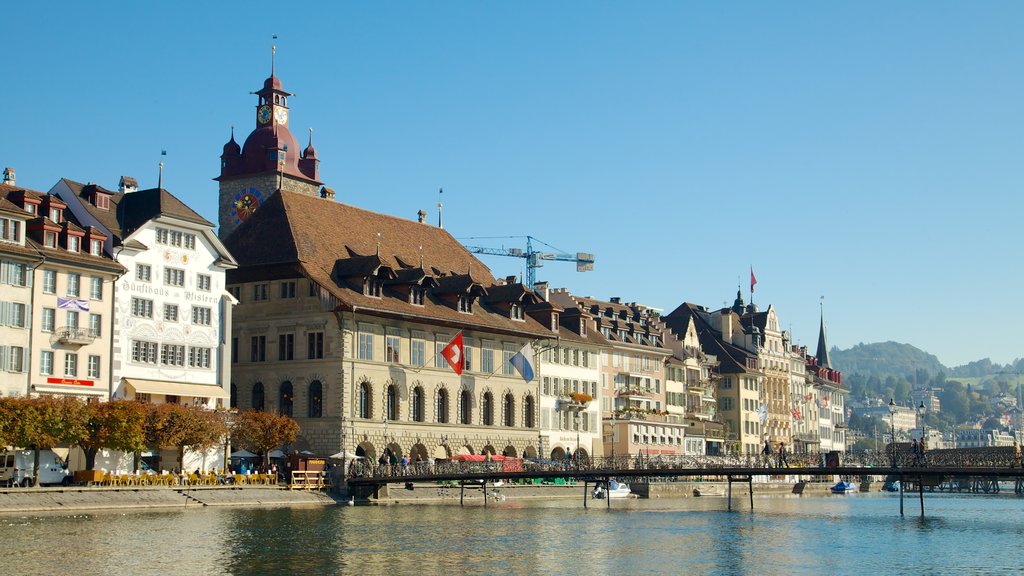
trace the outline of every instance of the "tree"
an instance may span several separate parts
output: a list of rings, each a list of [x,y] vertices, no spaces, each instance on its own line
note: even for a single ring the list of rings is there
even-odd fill
[[[145,406],[136,401],[122,400],[114,400],[106,403],[91,405],[87,415],[86,427],[89,433],[78,442],[85,455],[86,470],[94,470],[97,452],[103,447],[124,452],[139,452],[146,448],[145,424],[147,412]]]
[[[44,396],[39,398],[21,397],[12,401],[14,414],[10,439],[12,444],[34,450],[34,473],[33,484],[38,485],[40,462],[40,450],[53,448],[62,443],[77,444],[88,432],[86,425],[89,407],[77,398]]]
[[[146,444],[159,448],[177,448],[177,468],[182,471],[184,464],[183,460],[185,447],[203,451],[219,443],[228,430],[222,419],[214,412],[201,408],[166,403],[164,404],[150,405],[146,418],[145,430]]]
[[[264,465],[269,465],[269,452],[278,447],[294,442],[299,432],[299,426],[291,417],[262,411],[249,410],[241,412],[235,416],[231,431],[232,442],[238,446],[256,453],[264,453]]]

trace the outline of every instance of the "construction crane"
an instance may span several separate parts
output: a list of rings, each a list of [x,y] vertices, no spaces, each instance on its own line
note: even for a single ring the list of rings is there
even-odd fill
[[[543,261],[561,261],[576,262],[577,272],[584,272],[593,270],[594,262],[593,254],[579,252],[575,254],[565,253],[550,245],[532,236],[503,236],[499,237],[467,237],[459,240],[474,240],[526,238],[526,249],[516,248],[492,248],[479,246],[465,245],[463,246],[472,253],[523,258],[527,260],[527,286],[531,288],[536,284],[536,268],[543,267]],[[545,252],[534,250],[533,246],[534,241],[549,248],[554,252]]]

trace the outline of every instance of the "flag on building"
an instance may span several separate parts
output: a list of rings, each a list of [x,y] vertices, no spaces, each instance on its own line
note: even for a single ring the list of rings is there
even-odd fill
[[[801,412],[798,407],[794,407],[793,409],[792,407],[792,414],[795,420],[800,421],[802,418]]]
[[[89,303],[87,300],[70,297],[57,297],[57,306],[59,309],[70,310],[89,311],[90,309]]]
[[[767,404],[762,404],[756,411],[758,415],[760,423],[763,424],[766,422],[768,415],[768,409]]]
[[[751,266],[750,271],[750,289],[751,295],[754,291],[754,288],[757,282],[757,281]]]
[[[511,357],[510,362],[519,372],[525,381],[529,382],[533,380],[535,372],[532,362],[533,350],[531,343],[526,343],[521,350]]]
[[[445,347],[441,352],[442,355],[456,374],[461,375],[464,365],[464,355],[463,336],[461,330]]]

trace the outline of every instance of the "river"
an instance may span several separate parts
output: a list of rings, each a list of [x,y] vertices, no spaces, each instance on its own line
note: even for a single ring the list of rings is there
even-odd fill
[[[741,508],[728,513],[724,497],[614,501],[611,511],[598,501],[585,511],[579,501],[506,501],[489,506],[425,505],[240,509],[207,508],[177,511],[104,512],[74,515],[0,515],[6,573],[23,575],[148,574],[176,575],[237,574],[442,574],[456,576],[463,574],[948,574],[1021,572],[1020,544],[1024,541],[1024,499],[1009,495],[926,495],[927,516],[920,517],[917,499],[906,499],[906,517],[900,517],[897,496],[879,493],[838,496],[756,496],[752,512],[744,498],[734,500]]]

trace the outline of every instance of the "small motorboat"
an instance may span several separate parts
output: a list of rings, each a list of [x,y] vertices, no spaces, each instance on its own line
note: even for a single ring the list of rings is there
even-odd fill
[[[712,496],[719,496],[723,495],[720,489],[706,487],[702,489],[694,487],[692,491],[693,497]]]
[[[857,486],[852,483],[844,481],[840,481],[829,489],[833,494],[843,494],[851,492],[855,492],[857,490]]]
[[[598,486],[593,493],[594,499],[615,498],[625,498],[631,495],[631,491],[628,485],[623,483],[619,483],[615,481],[610,481],[608,490],[602,486]]]
[[[900,489],[900,482],[897,480],[888,480],[883,484],[882,489],[883,491],[892,492],[898,492]]]

